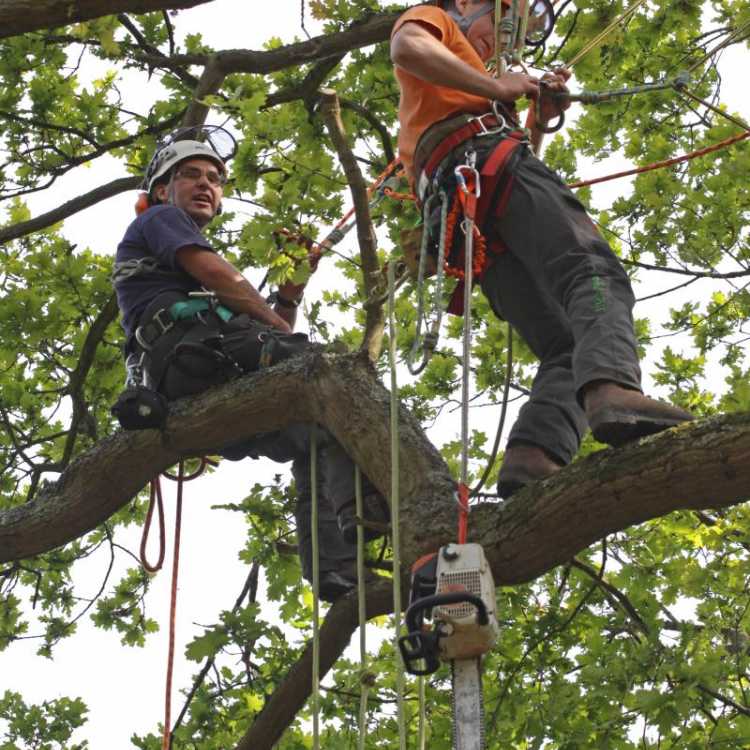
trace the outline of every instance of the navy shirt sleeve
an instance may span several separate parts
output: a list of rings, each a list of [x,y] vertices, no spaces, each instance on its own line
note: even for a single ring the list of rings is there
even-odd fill
[[[175,270],[179,269],[176,258],[176,252],[181,248],[192,245],[201,247],[211,250],[211,246],[201,233],[197,225],[183,210],[171,205],[166,205],[152,208],[144,214],[141,229],[144,244],[150,253],[160,264]]]

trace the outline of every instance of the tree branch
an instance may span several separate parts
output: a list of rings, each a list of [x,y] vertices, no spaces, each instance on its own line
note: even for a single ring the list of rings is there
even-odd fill
[[[62,26],[122,12],[143,13],[165,9],[181,9],[193,7],[211,0],[77,0],[73,3],[68,0],[4,0],[0,5],[0,39],[52,27]]]
[[[336,68],[343,58],[343,55],[337,55],[322,60],[311,68],[301,83],[276,91],[268,96],[263,108],[269,108],[301,99],[307,103],[313,98],[318,98],[320,88],[332,71]]]
[[[364,357],[311,352],[192,398],[172,403],[165,431],[119,432],[72,462],[55,483],[44,486],[33,502],[0,512],[0,564],[51,550],[93,529],[125,504],[155,475],[182,457],[215,453],[221,446],[300,421],[315,421],[329,429],[385,497],[390,494],[389,395]],[[511,585],[530,580],[566,561],[602,537],[679,509],[698,510],[736,505],[750,497],[750,476],[745,469],[750,459],[750,413],[735,413],[692,422],[617,450],[603,450],[573,463],[547,481],[529,485],[507,502],[478,504],[471,513],[469,538],[483,545],[498,585]],[[402,408],[399,417],[402,556],[405,568],[421,555],[433,551],[455,536],[455,485],[444,462],[415,419]]]
[[[0,243],[7,242],[48,227],[82,210],[123,192],[135,189],[140,185],[142,179],[139,175],[117,179],[77,197],[46,213],[26,221],[22,222],[0,229]]]
[[[369,201],[366,184],[347,139],[341,119],[340,106],[335,92],[330,89],[322,89],[321,94],[320,111],[340,160],[351,191],[355,211],[365,299],[366,321],[361,350],[366,352],[373,363],[377,360],[381,351],[384,326],[384,317],[382,304],[374,299],[382,293],[379,283],[382,279],[382,274],[377,257],[377,241],[369,210]]]
[[[61,462],[63,467],[67,466],[72,456],[80,424],[88,412],[83,396],[83,389],[89,370],[93,364],[96,351],[110,323],[116,319],[119,311],[116,295],[113,293],[92,324],[82,346],[80,355],[75,369],[71,375],[66,392],[72,400],[73,410],[70,429],[66,441]]]
[[[311,692],[312,674],[312,641],[310,641],[301,656],[289,670],[247,732],[236,746],[235,750],[271,750],[293,720],[298,711],[302,709]],[[341,598],[330,608],[320,629],[320,673],[322,679],[346,648],[352,635],[358,626],[357,594],[350,594]],[[385,580],[367,587],[366,612],[368,619],[392,612],[393,604],[391,580]]]

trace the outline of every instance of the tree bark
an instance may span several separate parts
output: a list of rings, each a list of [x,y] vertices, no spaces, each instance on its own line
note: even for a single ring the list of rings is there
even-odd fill
[[[0,5],[0,39],[38,30],[66,25],[122,12],[141,13],[169,9],[183,9],[206,3],[211,0],[74,0],[1,0]]]

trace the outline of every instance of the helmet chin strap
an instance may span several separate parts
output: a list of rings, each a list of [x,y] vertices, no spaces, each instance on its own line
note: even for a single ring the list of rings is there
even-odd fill
[[[454,20],[464,34],[466,34],[473,23],[480,18],[493,12],[494,10],[494,3],[489,0],[483,6],[473,13],[464,17],[453,7],[446,11],[450,17]]]

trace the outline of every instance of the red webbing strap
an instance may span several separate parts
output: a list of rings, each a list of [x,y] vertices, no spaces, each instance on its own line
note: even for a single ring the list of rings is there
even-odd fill
[[[467,485],[459,482],[458,489],[458,544],[462,545],[466,543],[468,530],[468,518],[470,510],[469,505],[469,489]]]
[[[446,137],[436,146],[423,168],[424,173],[430,178],[439,165],[451,152],[454,149],[470,138],[482,131],[482,126],[478,120],[472,120]]]
[[[514,152],[522,143],[520,132],[514,132],[502,140],[486,160],[481,170],[482,188],[478,206],[478,223],[483,224],[498,185],[502,178],[509,159]],[[497,216],[501,213],[496,210],[495,215]],[[507,197],[504,202],[507,203]]]

